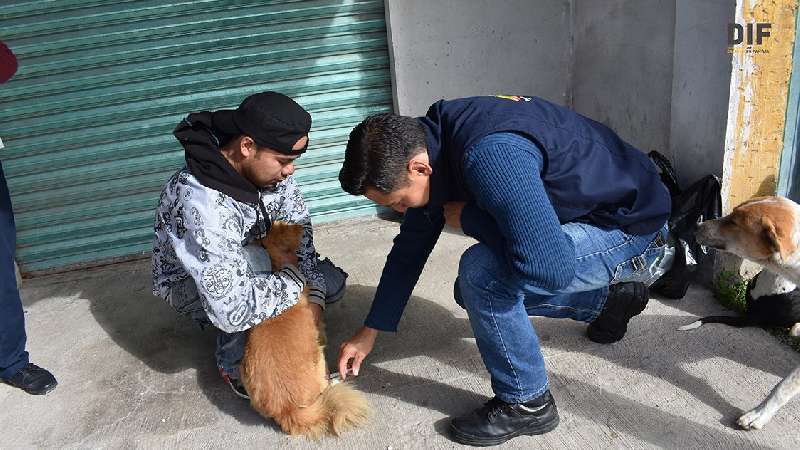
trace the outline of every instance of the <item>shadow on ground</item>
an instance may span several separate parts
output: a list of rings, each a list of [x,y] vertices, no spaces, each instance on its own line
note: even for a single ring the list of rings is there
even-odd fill
[[[152,295],[149,264],[131,265],[131,271],[108,271],[103,273],[102,284],[95,278],[68,274],[61,283],[51,283],[46,290],[38,290],[34,284],[25,302],[31,304],[52,294],[52,288],[62,296],[72,288],[78,292],[72,294],[89,301],[90,312],[109,337],[121,348],[141,361],[152,370],[166,374],[176,374],[189,369],[196,369],[198,387],[207,398],[222,411],[234,417],[243,424],[273,423],[264,421],[246,402],[233,395],[218,375],[214,356],[216,332],[211,326],[203,330],[194,321],[180,316],[164,301]]]
[[[685,334],[674,336],[676,328],[687,323],[687,318],[680,316],[642,315],[625,342],[609,346],[592,343],[584,337],[585,325],[574,321],[538,318],[532,320],[543,345],[551,350],[572,354],[584,354],[605,359],[609,363],[664,380],[719,411],[723,417],[722,423],[730,427],[742,411],[732,405],[704,380],[688,373],[681,367],[710,358],[727,358],[753,368],[781,376],[787,373],[786,362],[763,359],[762,348],[738,348],[713,345],[691,345],[692,353],[681,351],[681,340],[703,339],[702,334]],[[381,368],[380,363],[423,355],[463,371],[476,373],[489,379],[479,357],[467,319],[457,317],[449,310],[433,302],[417,297],[411,297],[398,334],[382,336],[362,369],[358,387],[367,392],[396,398],[401,401],[436,410],[447,416],[463,414],[486,400],[473,392],[425,378],[394,373]],[[581,398],[573,412],[594,421],[594,414],[610,402],[628,415],[638,417],[653,425],[653,431],[639,437],[656,445],[673,445],[675,440],[669,437],[676,430],[693,430],[699,433],[718,433],[713,429],[647,405],[643,405],[577,380],[560,376],[550,380],[556,397],[582,391],[578,386],[599,392],[597,398]],[[375,292],[374,287],[352,286],[345,304],[329,313],[329,336],[331,347],[335,348],[361,325]],[[703,308],[688,301],[684,304],[671,303],[695,314],[702,313]],[[446,432],[447,422],[446,418],[434,425],[440,433]],[[672,432],[661,428],[666,422],[675,426]],[[659,341],[664,342],[673,341],[670,345],[649,345]],[[335,362],[335,355],[329,354],[329,362]],[[732,327],[724,333],[737,333]],[[644,331],[651,337],[636,335]],[[639,346],[637,342],[648,344],[647,348]],[[433,390],[446,392],[431,395]],[[417,388],[402,389],[406,386]]]
[[[155,371],[168,374],[196,368],[198,387],[214,405],[243,424],[260,424],[277,429],[271,422],[265,421],[244,402],[232,395],[217,374],[214,358],[215,330],[202,330],[190,320],[179,317],[170,307],[150,294],[149,272],[136,273],[117,273],[101,287],[98,283],[71,283],[82,297],[88,300],[94,318],[116,344]],[[398,334],[383,334],[355,382],[366,393],[386,397],[451,416],[467,412],[486,399],[472,391],[421,376],[396,373],[380,366],[400,359],[424,356],[456,369],[488,379],[479,357],[467,319],[436,303],[420,297],[411,297]],[[532,321],[547,352],[590,355],[628,369],[662,379],[719,411],[728,425],[741,413],[704,380],[687,373],[681,366],[710,358],[727,358],[750,367],[784,377],[787,371],[786,362],[765,359],[760,348],[738,348],[722,345],[691,345],[691,353],[681,351],[681,341],[704,338],[701,333],[673,336],[677,327],[688,322],[686,316],[642,315],[629,336],[619,344],[607,346],[591,343],[584,336],[585,325],[573,321],[537,318]],[[555,375],[550,378],[555,396],[569,401],[560,402],[562,410],[593,420],[611,405],[642,423],[634,428],[640,438],[655,445],[669,446],[675,443],[674,433],[688,432],[713,435],[717,430],[647,405],[639,403],[567,376]],[[329,346],[327,353],[328,364],[335,364],[339,345],[362,325],[376,290],[372,286],[350,285],[344,299],[326,311]],[[701,314],[709,308],[683,301],[671,301],[669,305],[694,314]],[[439,433],[446,434],[447,418],[432,424]],[[30,303],[48,293],[34,290]],[[588,396],[582,393],[594,391],[598,395]],[[732,328],[722,333],[739,332]],[[660,340],[666,345],[652,345]],[[718,329],[715,339],[721,340]]]

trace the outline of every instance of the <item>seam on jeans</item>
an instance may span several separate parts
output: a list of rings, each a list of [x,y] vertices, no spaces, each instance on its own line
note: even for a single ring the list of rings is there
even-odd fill
[[[535,399],[539,397],[546,391],[549,389],[549,380],[547,380],[542,388],[541,388],[535,393],[533,395],[526,399],[519,397],[518,397],[514,403],[524,403],[531,400]]]
[[[577,308],[571,307],[573,306],[557,305],[550,304],[544,303],[537,304],[535,308],[542,307],[546,307],[551,309],[555,309],[570,310],[578,312],[594,312],[594,309]]]
[[[595,252],[580,256],[576,256],[576,260],[580,260],[586,258],[603,254],[607,254],[618,249],[623,247],[629,244],[633,240],[633,236],[626,234],[626,239],[621,243],[613,247],[603,250]]]
[[[530,309],[533,309],[543,307],[551,309],[562,310],[569,310],[585,314],[587,315],[587,319],[583,320],[586,322],[590,322],[599,315],[602,310],[605,303],[606,295],[601,302],[598,308],[577,308],[567,305],[558,305],[546,303],[540,303]],[[528,308],[526,306],[526,312],[528,312]]]
[[[498,325],[496,319],[494,312],[492,296],[490,294],[488,297],[490,312],[497,334],[499,338],[508,363],[511,368],[516,383],[518,396],[522,391],[519,380],[513,365],[510,359],[508,352]]]

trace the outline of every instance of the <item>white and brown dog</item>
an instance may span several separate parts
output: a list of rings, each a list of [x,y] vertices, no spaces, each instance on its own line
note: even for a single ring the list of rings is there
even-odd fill
[[[700,244],[728,252],[761,265],[764,269],[748,293],[749,301],[770,302],[770,297],[785,296],[791,303],[797,296],[795,289],[800,283],[800,205],[784,197],[759,197],[748,201],[738,206],[728,215],[719,219],[703,222],[698,227],[696,238]],[[798,367],[776,386],[765,400],[757,407],[741,416],[736,422],[744,429],[761,429],[779,409],[800,392],[800,367]],[[681,329],[697,328],[704,322],[734,323],[704,318]],[[791,326],[791,322],[799,319],[795,317],[775,317],[773,322]],[[800,336],[800,323],[793,323],[790,333],[795,336]],[[760,305],[761,312],[765,317],[770,314],[763,314],[766,305]],[[783,308],[778,314],[787,315]],[[751,324],[759,324],[754,318]]]

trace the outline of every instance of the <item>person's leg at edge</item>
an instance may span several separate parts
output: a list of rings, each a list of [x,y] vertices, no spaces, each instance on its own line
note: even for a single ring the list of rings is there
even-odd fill
[[[57,386],[57,382],[50,372],[31,363],[26,349],[26,337],[23,308],[16,280],[14,265],[14,252],[16,240],[16,233],[10,196],[2,168],[0,163],[0,380],[6,383],[19,388],[31,394],[45,394]]]
[[[4,178],[0,183],[0,227],[0,378],[7,379],[27,365],[29,361],[29,354],[25,351],[26,343],[26,335],[24,325],[24,314],[20,296],[16,284],[13,259],[15,240],[15,230],[8,193]]]

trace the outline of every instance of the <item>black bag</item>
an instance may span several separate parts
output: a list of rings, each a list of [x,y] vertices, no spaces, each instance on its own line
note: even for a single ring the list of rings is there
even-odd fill
[[[674,170],[666,158],[655,150],[648,154],[660,171],[662,180],[669,190],[672,201],[672,209],[669,221],[669,246],[673,246],[675,252],[672,267],[650,287],[651,291],[671,299],[678,299],[684,296],[693,280],[698,266],[700,266],[709,254],[710,249],[699,245],[695,239],[696,226],[702,221],[715,219],[721,217],[721,184],[719,178],[712,174],[705,176],[684,190],[680,190]]]

